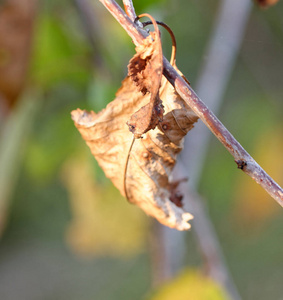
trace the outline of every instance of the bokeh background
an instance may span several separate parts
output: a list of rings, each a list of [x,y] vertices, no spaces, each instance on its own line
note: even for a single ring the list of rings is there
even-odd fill
[[[206,153],[201,162],[201,175],[195,188],[202,199],[203,206],[225,259],[225,264],[238,295],[232,293],[208,275],[207,264],[194,229],[181,235],[180,244],[159,237],[161,233],[170,238],[163,229],[136,207],[128,203],[105,177],[72,122],[70,112],[77,108],[99,111],[115,97],[115,93],[127,72],[127,63],[135,51],[132,41],[99,1],[61,0],[1,0],[0,5],[0,225],[0,299],[11,300],[68,300],[199,299],[282,299],[283,258],[283,209],[260,187],[236,168],[233,159],[215,137],[210,135]],[[197,0],[134,0],[137,14],[147,12],[171,26],[177,38],[177,64],[196,90],[208,62],[209,45],[213,41],[219,49],[225,48],[227,53],[236,50],[220,94],[217,116],[248,151],[277,182],[283,184],[283,1],[265,10],[251,2],[242,25],[242,36],[215,35],[215,28],[225,1]],[[168,264],[175,255],[180,260],[166,279],[157,269]],[[162,30],[163,49],[166,56],[170,58],[171,42],[168,34]],[[215,76],[226,66],[222,65],[222,53],[219,51],[217,67],[212,70]],[[169,258],[161,254],[169,246],[174,249]],[[224,29],[231,27],[232,19],[226,16]],[[237,49],[228,48],[235,44]]]

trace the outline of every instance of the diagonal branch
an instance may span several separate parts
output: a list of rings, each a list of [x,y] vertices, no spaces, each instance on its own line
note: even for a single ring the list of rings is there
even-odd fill
[[[132,21],[134,21],[137,17],[137,15],[136,15],[132,0],[123,0],[123,4],[124,4],[125,11]]]
[[[163,58],[164,69],[163,74],[167,79],[175,88],[178,93],[197,115],[232,155],[239,169],[243,171],[252,178],[259,184],[283,207],[283,189],[267,174],[247,152],[226,128],[201,100],[190,86],[179,75],[166,59],[167,58]],[[140,44],[147,34],[145,31],[141,29],[134,23],[130,19],[126,14],[114,0],[99,0],[109,11],[125,30],[136,45]]]

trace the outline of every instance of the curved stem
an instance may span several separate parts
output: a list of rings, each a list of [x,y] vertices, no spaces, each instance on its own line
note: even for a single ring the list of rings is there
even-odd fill
[[[158,33],[159,31],[157,24],[157,22],[150,14],[144,13],[142,14],[141,14],[135,19],[138,20],[143,17],[148,17],[151,21],[150,20],[151,24],[153,24],[155,32]]]
[[[171,28],[165,23],[160,21],[156,21],[157,24],[162,26],[163,27],[167,30],[171,37],[172,43],[172,50],[171,54],[170,63],[172,65],[175,63],[177,46],[176,43],[176,39],[174,34]],[[152,24],[151,20],[146,22],[142,22],[144,28],[145,27]]]
[[[128,152],[128,154],[126,160],[124,174],[124,190],[126,199],[130,202],[129,196],[127,192],[127,181],[126,183],[127,177],[127,173],[128,167],[131,151],[133,147],[135,140],[135,138],[133,134],[132,139]]]

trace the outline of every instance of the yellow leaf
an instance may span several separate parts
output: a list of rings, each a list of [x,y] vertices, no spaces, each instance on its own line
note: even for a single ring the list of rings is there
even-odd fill
[[[71,220],[66,232],[66,238],[68,243],[76,254],[86,256],[101,255],[125,257],[143,252],[146,246],[147,234],[147,224],[143,214],[135,207],[128,204],[110,182],[105,185],[98,184],[95,180],[89,159],[77,157],[67,161],[62,171],[62,179],[69,194],[71,215]]]
[[[147,300],[209,300],[227,300],[229,299],[215,282],[201,274],[199,271],[193,270],[186,270],[181,274],[177,277],[159,289],[153,296],[146,299]]]

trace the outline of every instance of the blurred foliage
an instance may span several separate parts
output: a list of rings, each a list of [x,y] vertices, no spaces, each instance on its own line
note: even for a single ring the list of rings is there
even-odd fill
[[[108,180],[103,185],[96,183],[95,177],[90,166],[88,157],[77,157],[71,159],[66,162],[62,172],[62,179],[68,191],[71,203],[72,219],[67,234],[68,242],[77,253],[91,256],[95,255],[109,255],[120,256],[125,258],[131,255],[144,252],[147,228],[144,221],[144,214],[136,207],[129,205]]]
[[[77,148],[75,144],[77,141],[74,134],[70,129],[70,115],[65,111],[53,113],[46,122],[42,122],[40,128],[40,132],[34,133],[34,138],[31,139],[28,148],[29,155],[26,157],[25,164],[28,174],[35,183],[43,183],[54,177],[65,158]],[[62,140],[68,140],[64,147],[62,147]]]
[[[88,79],[90,71],[90,67],[88,63],[87,56],[89,47],[83,38],[75,39],[71,31],[64,27],[61,20],[58,17],[45,13],[37,20],[35,33],[33,62],[32,69],[32,78],[35,84],[39,85],[43,88],[49,88],[53,85],[61,81],[71,82],[74,84],[84,83]]]
[[[270,197],[259,185],[255,183],[251,185],[244,176],[237,178],[235,184],[235,209],[231,212],[234,216],[237,227],[245,227],[247,232],[255,234],[255,230],[259,232],[266,226],[268,225],[268,221],[276,217],[279,213],[276,203],[270,203]],[[278,182],[283,182],[283,174],[282,170],[283,162],[283,156],[281,155],[283,147],[282,130],[278,125],[269,126],[272,124],[269,122],[268,127],[263,129],[262,130],[260,135],[256,137],[254,144],[254,159],[260,159],[262,167],[270,174],[272,174],[273,178]],[[240,193],[237,191],[245,191],[245,193]],[[268,148],[266,146],[268,140]]]
[[[172,299],[181,300],[187,299],[202,300],[227,300],[229,299],[213,281],[203,275],[198,271],[190,269],[184,271],[179,275],[162,287],[157,290],[153,296],[147,299],[154,300],[168,300]]]
[[[135,207],[126,202],[112,186],[103,174],[76,130],[70,117],[70,111],[77,108],[98,111],[114,98],[115,93],[126,73],[126,66],[135,49],[126,33],[98,1],[93,1],[95,50],[91,45],[76,7],[72,1],[45,0],[40,2],[34,35],[34,45],[30,72],[27,77],[28,89],[36,89],[39,109],[31,121],[33,125],[32,132],[27,138],[27,146],[18,148],[23,155],[23,163],[18,165],[20,176],[14,188],[8,220],[8,225],[0,249],[0,299],[14,300],[22,297],[26,299],[93,299],[122,300],[142,299],[150,290],[150,272],[147,245],[149,230],[147,217]],[[282,282],[283,270],[282,209],[257,185],[237,170],[230,155],[213,137],[203,174],[200,190],[207,199],[207,206],[220,238],[231,272],[244,299],[280,299],[282,295]],[[227,127],[251,154],[277,181],[282,183],[282,119],[283,25],[282,21],[283,1],[268,10],[254,8],[232,78],[228,85],[220,118]],[[178,45],[177,65],[194,86],[201,64],[206,60],[205,47],[216,17],[219,1],[178,0],[134,1],[138,13],[148,12],[170,25],[175,33]],[[218,287],[198,272],[188,270],[155,294],[152,299],[178,298],[182,294],[185,299],[225,299]],[[186,261],[197,268],[201,263],[201,258],[194,241],[189,238]],[[163,33],[164,51],[169,58],[171,49],[171,41],[168,33]],[[77,257],[89,258],[84,261]]]

